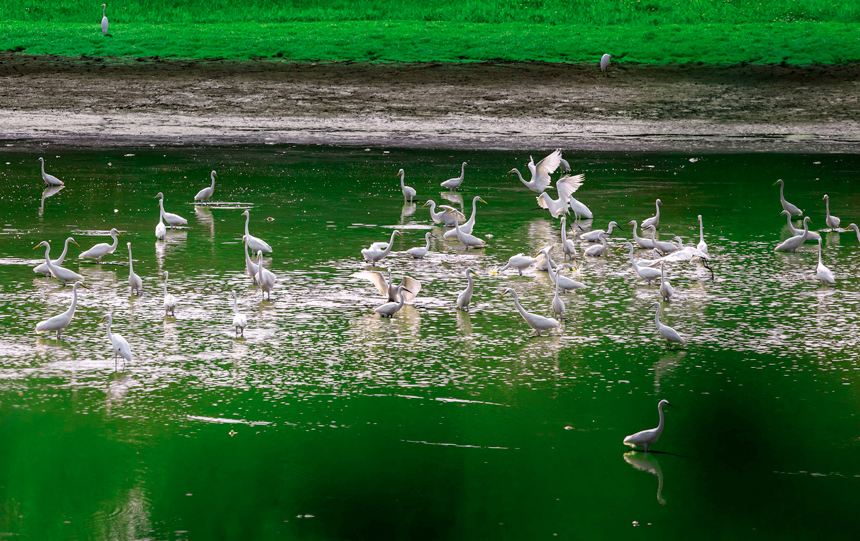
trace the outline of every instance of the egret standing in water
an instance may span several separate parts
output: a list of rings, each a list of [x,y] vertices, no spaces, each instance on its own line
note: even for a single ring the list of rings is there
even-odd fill
[[[803,222],[804,229],[802,234],[793,236],[779,244],[775,249],[775,251],[782,251],[793,252],[807,240],[808,234],[808,224],[812,220],[807,216],[805,216]]]
[[[240,313],[238,308],[237,299],[237,294],[234,289],[231,293],[233,301],[234,316],[233,318],[232,325],[235,329],[236,337],[240,336],[244,337],[244,330],[247,325],[247,319],[245,315]]]
[[[114,228],[112,228],[109,233],[113,240],[113,244],[101,243],[97,244],[88,250],[78,255],[79,258],[89,258],[97,260],[98,264],[102,264],[101,258],[106,255],[114,252],[118,245],[118,240],[117,235],[123,235]]]
[[[531,156],[528,166],[531,173],[531,180],[527,182],[523,178],[519,170],[515,168],[509,171],[509,173],[515,173],[521,182],[528,188],[534,192],[539,194],[545,191],[551,185],[551,179],[550,175],[557,170],[561,162],[561,150],[557,149],[552,153],[535,165]]]
[[[560,320],[564,320],[565,305],[563,299],[559,296],[561,278],[564,278],[559,274],[563,271],[559,270],[557,274],[557,278],[555,281],[555,287],[554,296],[551,305],[552,310]]]
[[[77,286],[86,287],[82,282],[76,282],[73,284],[72,297],[72,303],[67,311],[59,315],[50,318],[37,324],[35,329],[37,333],[43,332],[56,331],[58,340],[60,340],[62,332],[70,323],[75,312],[77,301]]]
[[[477,277],[478,275],[473,269],[469,268],[465,270],[465,276],[468,282],[466,289],[459,294],[456,303],[456,308],[463,311],[469,311],[469,308],[474,288],[473,279],[473,275]]]
[[[512,295],[516,309],[520,314],[529,326],[537,331],[537,336],[541,336],[541,332],[550,330],[560,328],[560,323],[556,320],[552,318],[548,318],[525,311],[519,303],[517,292],[507,287],[500,296],[500,298],[509,293]]]
[[[520,253],[510,257],[507,263],[496,271],[500,273],[509,268],[515,268],[518,272],[519,276],[523,276],[522,271],[526,268],[537,263],[538,259],[526,256],[522,253]]]
[[[165,225],[163,221],[163,215],[160,211],[159,216],[159,221],[155,229],[155,235],[158,240],[164,240],[166,233],[166,229]]]
[[[569,196],[581,186],[584,180],[584,174],[580,174],[572,177],[566,176],[560,179],[556,183],[556,188],[559,196],[557,200],[553,200],[545,190],[537,196],[537,202],[540,207],[548,210],[553,218],[558,218],[568,213],[569,201]]]
[[[169,271],[164,271],[164,278],[163,291],[164,295],[163,300],[163,306],[165,310],[165,316],[170,315],[175,317],[175,308],[177,305],[177,300],[173,295],[168,293],[167,288],[167,284],[169,275]]]
[[[786,201],[784,197],[784,182],[781,178],[772,185],[780,184],[780,201],[783,209],[789,212],[791,216],[800,216],[804,213],[798,207]]]
[[[35,249],[43,246],[46,248],[45,255],[45,263],[48,268],[51,275],[57,279],[61,280],[64,287],[69,282],[75,282],[84,280],[83,276],[68,269],[54,265],[50,258],[50,245],[47,241],[43,241],[32,249]]]
[[[604,231],[605,230],[599,229],[590,231],[587,233],[580,234],[580,240],[591,242],[600,242],[601,235],[610,235],[615,227],[621,229],[619,225],[615,221],[611,221],[608,225],[608,229]]]
[[[652,226],[656,228],[659,224],[660,216],[660,206],[662,205],[662,201],[658,198],[655,203],[656,211],[655,216],[648,218],[641,223],[641,227],[643,231],[647,228]]]
[[[429,250],[430,244],[430,239],[432,235],[430,232],[425,232],[425,243],[426,243],[424,247],[414,247],[405,251],[415,259],[423,259]]]
[[[441,187],[447,188],[451,191],[455,190],[460,186],[464,179],[464,175],[465,167],[467,163],[463,161],[461,168],[461,173],[459,177],[452,178],[445,181],[441,183]]]
[[[465,216],[464,215],[452,207],[443,205],[439,207],[443,209],[441,212],[436,212],[436,202],[428,199],[422,207],[430,205],[430,216],[434,223],[442,223],[447,227],[454,227],[455,222],[458,220],[465,221]]]
[[[826,216],[825,221],[828,227],[833,231],[838,230],[841,220],[837,217],[830,214],[829,209],[829,196],[825,194],[823,198],[826,204]]]
[[[603,231],[599,237],[601,244],[589,247],[584,251],[584,255],[592,257],[601,257],[606,249],[607,247],[607,234]]]
[[[708,255],[708,248],[707,244],[704,240],[703,235],[703,224],[702,215],[698,215],[699,229],[700,237],[699,242],[697,246],[697,249],[707,255]]]
[[[669,301],[674,292],[674,289],[669,281],[665,276],[664,264],[661,261],[661,277],[660,292],[663,297],[665,301]]]
[[[804,231],[803,229],[799,229],[794,226],[791,220],[791,216],[788,210],[783,210],[780,214],[786,216],[787,220],[787,225],[793,236],[803,235]],[[806,236],[806,241],[816,241],[821,238],[820,234],[814,231],[807,231]]]
[[[400,176],[400,180],[401,190],[404,197],[404,202],[412,203],[413,199],[417,193],[415,189],[411,187],[405,185],[404,181],[405,177],[405,173],[403,169],[400,169],[397,174]]]
[[[566,223],[566,217],[562,215],[561,222],[561,233],[562,249],[565,259],[576,259],[577,255],[574,241],[567,238]]]
[[[111,329],[112,321],[112,317],[108,314],[103,317],[99,322],[105,322],[107,335],[111,343],[112,349],[115,355],[115,364],[117,361],[119,356],[123,356],[124,362],[132,362],[132,356],[128,342],[119,334],[112,333]]]
[[[369,280],[383,296],[387,297],[389,302],[398,302],[397,284],[394,284],[390,267],[387,273],[387,280],[381,272],[377,271],[362,271],[354,274],[351,276]],[[403,276],[400,286],[403,286],[404,298],[407,304],[411,303],[421,290],[421,283],[418,281],[408,276]]]
[[[203,203],[208,202],[214,193],[215,183],[215,178],[217,174],[214,169],[211,173],[211,186],[202,189],[195,195],[194,200]]]
[[[258,269],[257,282],[261,291],[261,297],[265,294],[266,300],[271,300],[271,293],[273,289],[276,277],[272,272],[264,268],[263,263],[263,256],[262,251],[257,251],[258,263]]]
[[[459,225],[459,220],[455,220],[455,230],[457,238],[466,248],[467,250],[471,247],[483,247],[487,244],[484,240],[470,234],[463,232]],[[450,207],[449,206],[452,210],[456,210]]]
[[[853,229],[855,232],[857,236],[858,242],[860,242],[860,228],[854,223],[850,223],[846,229]]]
[[[600,63],[600,67],[601,71],[604,76],[608,76],[607,75],[606,71],[610,63],[611,55],[609,54],[604,54],[601,58]]]
[[[395,236],[402,236],[402,233],[398,230],[394,230],[391,235],[390,239],[388,243],[377,242],[372,244],[367,248],[361,250],[361,254],[366,262],[373,265],[388,256],[392,249]]]
[[[402,285],[398,285],[394,291],[398,299],[398,302],[388,302],[382,305],[375,307],[374,309],[381,317],[390,318],[403,307],[405,300],[403,291],[407,289]]]
[[[658,406],[659,422],[656,428],[648,430],[644,430],[628,436],[624,438],[623,443],[635,448],[638,445],[643,445],[645,453],[649,452],[649,447],[657,442],[663,431],[664,427],[664,418],[663,407],[667,405],[672,406],[667,400],[664,399],[659,401]]]
[[[164,196],[162,192],[159,192],[154,198],[159,198],[159,206],[161,215],[166,223],[172,228],[176,226],[187,225],[187,220],[176,214],[171,213],[164,211]]]
[[[41,175],[46,186],[62,186],[65,184],[56,177],[45,172],[44,158],[40,156],[39,160],[41,163]]]
[[[650,239],[639,237],[637,230],[637,220],[632,220],[626,225],[633,225],[633,238],[636,243],[642,248],[647,249],[654,249],[654,241]]]
[[[828,284],[835,284],[835,277],[828,267],[822,264],[822,239],[819,237],[818,244],[818,264],[816,270],[816,278],[821,281],[822,285],[826,286]]]
[[[662,324],[659,319],[659,316],[661,312],[661,307],[659,303],[655,302],[650,306],[656,307],[655,318],[655,322],[658,333],[670,343],[676,342],[681,344],[682,346],[686,344],[686,340],[673,328]]]
[[[246,217],[245,228],[245,236],[248,247],[254,252],[261,251],[271,253],[272,249],[270,245],[261,239],[254,236],[249,233],[249,225],[250,215],[249,210],[245,210],[241,214]]]
[[[131,246],[131,242],[128,242],[127,244],[129,255],[129,283],[132,295],[139,295],[142,287],[142,279],[134,272],[133,267],[132,251]]]
[[[109,24],[108,18],[106,16],[106,4],[102,4],[103,10],[103,17],[101,21],[101,29],[103,36],[107,36],[108,32]]]
[[[476,203],[479,201],[486,204],[486,201],[479,196],[474,196],[472,202],[472,211],[471,215],[467,221],[460,225],[460,230],[467,234],[472,234],[474,228],[477,208]],[[444,233],[443,238],[456,239],[457,235],[456,230],[452,230]],[[455,213],[457,211],[453,207],[443,206],[439,208],[448,208],[453,209]]]
[[[633,268],[637,275],[646,280],[647,284],[651,286],[651,281],[661,276],[661,272],[656,269],[645,266],[640,266],[633,257],[634,247],[630,242],[626,242],[619,250],[625,247],[629,248],[629,259]]]
[[[70,242],[78,245],[76,241],[72,237],[68,237],[65,241],[63,251],[58,259],[52,261],[53,265],[59,267],[61,266],[64,260],[68,250],[68,246]],[[47,264],[43,262],[33,269],[35,273],[39,274],[43,274],[47,277],[51,276],[50,270]]]

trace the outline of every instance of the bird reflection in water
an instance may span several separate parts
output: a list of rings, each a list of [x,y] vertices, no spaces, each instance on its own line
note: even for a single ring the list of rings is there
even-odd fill
[[[44,212],[45,200],[50,197],[54,195],[66,187],[62,185],[60,186],[53,186],[45,188],[42,193],[39,211],[40,218]]]
[[[410,217],[414,215],[417,209],[417,203],[412,203],[406,202],[403,206],[401,210],[400,222],[403,223],[406,219],[406,218]]]
[[[657,457],[652,453],[642,453],[635,451],[629,451],[623,455],[624,460],[638,470],[650,473],[658,477],[657,500],[661,505],[665,505],[666,501],[662,498],[663,478],[663,474]]]
[[[457,193],[443,192],[439,194],[441,198],[446,200],[455,205],[459,205],[462,210],[464,202],[461,194]]]
[[[209,231],[210,238],[214,239],[215,233],[215,224],[213,215],[211,210],[209,207],[201,205],[194,205],[194,211],[199,223]]]

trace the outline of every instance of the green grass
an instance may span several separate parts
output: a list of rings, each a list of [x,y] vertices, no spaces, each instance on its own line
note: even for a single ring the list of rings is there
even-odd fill
[[[249,59],[256,58],[278,58],[301,61],[496,61],[597,62],[602,53],[610,52],[617,62],[658,64],[681,63],[737,64],[742,62],[757,63],[824,64],[860,62],[860,34],[855,24],[798,22],[735,25],[727,24],[610,26],[521,24],[517,23],[478,24],[474,23],[399,21],[348,21],[330,22],[195,24],[111,24],[111,37],[102,37],[97,24],[0,22],[0,49],[35,54]]]

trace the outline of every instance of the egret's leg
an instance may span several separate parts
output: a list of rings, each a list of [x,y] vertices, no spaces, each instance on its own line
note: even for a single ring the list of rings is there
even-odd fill
[[[518,270],[519,276],[520,276],[524,275],[522,274],[522,270],[520,267]]]

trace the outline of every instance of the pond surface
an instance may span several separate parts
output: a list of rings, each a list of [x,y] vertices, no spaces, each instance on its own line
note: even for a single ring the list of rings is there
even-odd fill
[[[666,538],[855,537],[857,527],[856,496],[860,490],[860,386],[860,245],[854,233],[824,233],[824,262],[838,277],[835,287],[821,287],[814,277],[818,247],[810,242],[793,254],[773,252],[776,244],[789,236],[774,180],[786,179],[786,197],[824,228],[824,193],[844,224],[860,220],[860,156],[584,154],[566,156],[587,181],[575,195],[593,210],[595,229],[618,220],[611,243],[617,249],[632,233],[627,221],[653,216],[655,198],[662,199],[660,238],[698,242],[697,214],[702,214],[715,277],[696,263],[674,263],[666,270],[677,292],[661,318],[689,340],[685,348],[671,347],[655,333],[651,304],[660,294],[633,274],[625,249],[587,260],[572,276],[588,288],[565,295],[569,320],[550,336],[535,338],[502,290],[512,287],[526,309],[549,316],[553,290],[546,272],[493,273],[512,255],[552,244],[560,262],[559,226],[509,171],[541,152],[497,153],[267,147],[243,148],[140,148],[87,152],[6,147],[0,162],[0,533],[38,538],[183,539],[415,539]],[[438,183],[457,174],[461,161],[469,161],[461,194],[468,216],[472,196],[481,195],[475,234],[488,240],[486,249],[465,251],[431,223],[424,201],[448,202]],[[372,310],[385,300],[370,283],[352,275],[366,268],[359,250],[388,237],[396,226],[403,234],[379,266],[422,283],[416,302],[385,321]],[[37,322],[67,310],[72,290],[31,271],[44,258],[38,242],[51,240],[55,258],[67,236],[75,237],[66,266],[86,276],[76,313],[62,340],[33,331]],[[271,301],[263,301],[243,269],[244,209],[250,209],[250,231],[275,247],[265,264],[278,276]],[[623,436],[657,425],[656,403],[663,397],[673,403],[655,453],[630,453]],[[103,241],[113,226],[125,234],[102,266],[76,259],[81,250]],[[101,318],[108,313],[131,347],[133,362],[115,364]],[[166,210],[187,217],[189,225],[155,241],[158,191],[164,192]],[[468,266],[478,272],[471,314],[453,309]],[[249,322],[244,339],[234,338],[230,292],[235,289]],[[43,200],[38,156],[67,187]],[[135,271],[143,277],[143,296],[129,295],[126,241],[132,243]],[[211,206],[191,205],[213,168],[219,173]],[[401,166],[418,194],[416,207],[403,204],[396,172]],[[164,317],[161,272],[169,271],[169,291],[179,299],[175,317]],[[428,258],[415,261],[403,251],[422,244],[425,231],[434,233]]]

